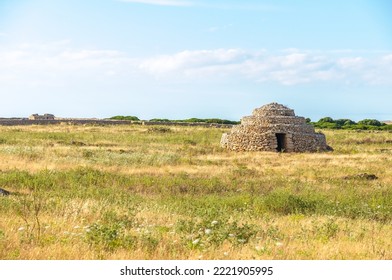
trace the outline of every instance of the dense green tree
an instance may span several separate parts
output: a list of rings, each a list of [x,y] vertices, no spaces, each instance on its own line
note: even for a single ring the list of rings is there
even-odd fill
[[[366,125],[375,126],[379,126],[386,125],[384,124],[379,121],[375,119],[365,119],[360,121],[359,120],[358,124]]]
[[[141,120],[137,117],[135,116],[125,116],[117,115],[119,116],[114,116],[109,119],[118,120],[125,120],[133,121],[137,121]]]

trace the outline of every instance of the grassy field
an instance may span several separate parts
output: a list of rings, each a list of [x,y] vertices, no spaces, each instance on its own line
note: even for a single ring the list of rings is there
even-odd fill
[[[254,152],[236,153],[219,148],[220,136],[228,129],[189,127],[125,126],[78,126],[59,125],[47,126],[0,127],[0,187],[10,191],[13,195],[0,197],[0,259],[392,259],[392,132],[324,131],[329,145],[334,148],[334,152],[297,154]],[[379,178],[372,180],[357,174],[374,174]]]

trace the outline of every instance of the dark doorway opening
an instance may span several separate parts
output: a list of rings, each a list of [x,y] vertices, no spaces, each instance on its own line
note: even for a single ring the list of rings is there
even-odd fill
[[[277,143],[277,151],[280,152],[284,152],[286,149],[286,134],[282,133],[276,133]]]

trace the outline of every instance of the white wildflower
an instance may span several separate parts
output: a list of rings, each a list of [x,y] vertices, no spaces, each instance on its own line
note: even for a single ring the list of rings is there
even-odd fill
[[[192,241],[193,246],[194,245],[197,245],[200,241],[200,239],[196,239]]]
[[[264,251],[265,249],[265,247],[263,246],[257,246],[255,247],[256,251]]]
[[[212,230],[210,229],[205,229],[205,234],[208,235],[212,233]]]
[[[214,226],[218,224],[218,221],[215,220],[211,222],[211,225]]]

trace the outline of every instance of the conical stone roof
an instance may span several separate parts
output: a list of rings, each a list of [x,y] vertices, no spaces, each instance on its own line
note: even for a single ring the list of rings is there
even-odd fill
[[[295,116],[294,110],[291,109],[281,104],[275,103],[271,103],[258,108],[254,109],[252,115],[261,117],[262,116]]]
[[[283,105],[276,103],[271,103],[258,108],[254,109],[252,115],[241,118],[241,124],[233,127],[231,132],[223,134],[221,141],[221,146],[230,150],[243,151],[274,151],[297,152],[307,152],[324,151],[329,149],[326,143],[325,135],[321,133],[316,133],[312,125],[307,124],[305,118],[296,116],[293,110]]]

